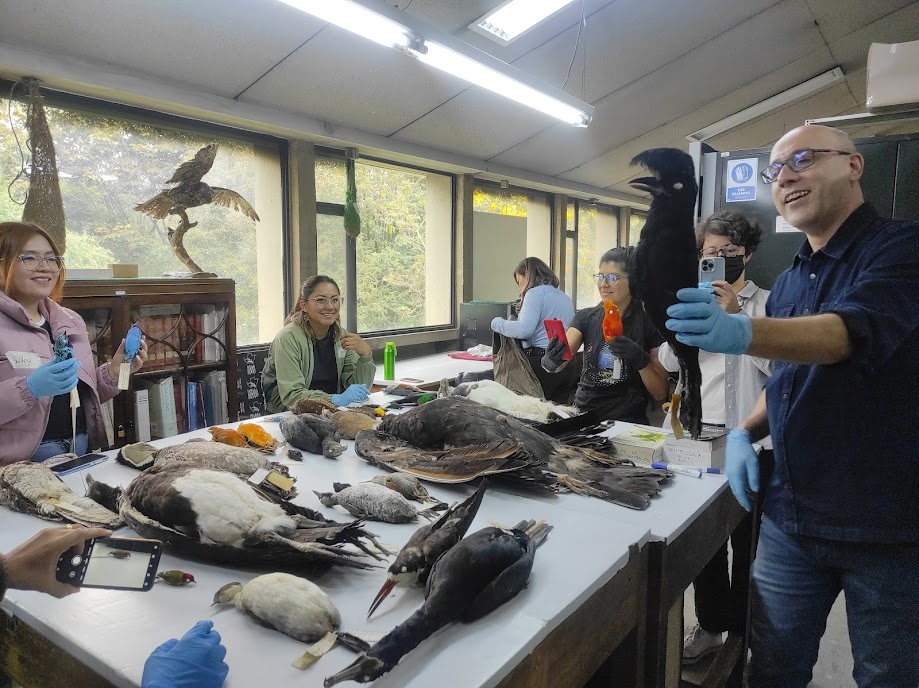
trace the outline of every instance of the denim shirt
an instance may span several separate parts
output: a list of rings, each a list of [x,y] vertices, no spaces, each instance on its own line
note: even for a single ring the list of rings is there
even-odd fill
[[[778,278],[767,303],[768,316],[782,318],[832,312],[843,318],[853,350],[849,359],[832,365],[804,365],[777,361],[766,387],[769,423],[775,451],[775,470],[767,492],[764,513],[787,532],[835,540],[870,542],[919,542],[919,223],[881,219],[870,205],[863,204],[845,221],[824,247],[814,253],[806,241],[787,270]]]
[[[549,342],[543,320],[548,319],[560,319],[566,331],[574,316],[575,311],[571,298],[558,288],[548,284],[536,286],[526,291],[517,321],[495,317],[491,323],[491,329],[506,336],[521,340],[524,348],[545,348]]]

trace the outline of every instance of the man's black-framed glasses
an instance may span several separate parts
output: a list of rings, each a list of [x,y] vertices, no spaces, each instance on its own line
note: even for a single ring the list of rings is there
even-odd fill
[[[782,167],[786,165],[794,172],[800,172],[814,165],[817,153],[829,153],[849,156],[854,154],[853,152],[833,149],[809,149],[796,150],[787,160],[772,163],[762,170],[761,177],[764,183],[771,184],[777,180],[781,172]]]
[[[610,273],[606,274],[598,273],[593,275],[594,282],[599,286],[605,282],[611,284],[612,284],[619,280],[628,277],[625,275],[621,275],[617,273]]]

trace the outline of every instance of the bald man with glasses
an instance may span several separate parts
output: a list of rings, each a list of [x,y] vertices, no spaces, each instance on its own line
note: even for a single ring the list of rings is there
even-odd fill
[[[807,237],[789,268],[779,277],[767,303],[767,318],[727,314],[705,289],[682,290],[667,325],[681,340],[709,351],[773,358],[775,370],[754,410],[729,435],[726,461],[729,481],[737,500],[749,510],[751,493],[761,490],[751,441],[770,432],[774,445],[775,471],[765,490],[762,528],[753,573],[752,655],[749,686],[805,687],[810,680],[829,611],[840,591],[844,591],[855,666],[853,675],[859,687],[919,686],[919,297],[919,223],[881,218],[864,200],[860,184],[864,161],[845,132],[823,126],[805,126],[790,131],[776,143],[764,175],[779,213]]]

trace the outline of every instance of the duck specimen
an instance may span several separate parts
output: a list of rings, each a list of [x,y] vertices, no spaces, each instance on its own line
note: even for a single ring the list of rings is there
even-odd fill
[[[390,474],[377,476],[368,481],[381,485],[401,494],[405,498],[423,503],[430,501],[438,501],[431,497],[427,490],[418,478],[410,474],[397,472]]]
[[[314,454],[321,454],[331,459],[341,455],[346,448],[340,442],[341,436],[333,421],[309,413],[287,417],[281,417],[278,422],[284,438],[290,445]]]
[[[180,587],[185,586],[189,584],[196,583],[194,576],[190,573],[184,572],[180,570],[168,570],[164,572],[159,572],[156,574],[156,578],[171,586]]]
[[[315,642],[330,634],[334,636],[330,639],[357,652],[367,649],[369,644],[349,634],[337,634],[341,624],[341,615],[324,591],[308,580],[286,573],[276,572],[257,576],[245,584],[234,582],[224,585],[214,594],[213,605],[231,603],[261,624],[302,642]],[[330,642],[327,649],[336,643]],[[306,668],[303,664],[296,668]]]
[[[579,414],[575,407],[561,405],[535,397],[517,393],[493,380],[480,380],[472,382],[464,382],[453,389],[452,395],[465,397],[482,404],[511,415],[516,418],[541,423],[545,423],[554,419],[572,417]]]
[[[142,470],[156,464],[171,462],[181,462],[192,463],[201,467],[212,468],[247,476],[262,468],[274,469],[286,475],[287,469],[280,464],[274,463],[262,453],[250,447],[239,447],[217,442],[197,440],[158,448],[146,443],[127,445],[121,449],[115,460],[121,463]]]
[[[314,492],[324,506],[330,507],[339,505],[357,518],[393,523],[405,523],[415,521],[419,515],[430,517],[430,510],[418,511],[407,499],[397,492],[374,482],[362,482],[354,485],[335,483],[333,485],[335,491],[326,493]]]
[[[127,523],[142,536],[162,540],[171,552],[218,563],[322,566],[339,565],[371,569],[361,553],[343,547],[349,543],[376,559],[380,558],[366,543],[371,543],[381,552],[388,554],[362,526],[360,521],[344,524],[328,520],[315,511],[285,502],[276,503],[268,501],[243,478],[228,472],[199,467],[186,463],[165,462],[149,468],[134,479],[125,490],[120,506],[120,513]]]
[[[510,531],[489,526],[463,539],[435,562],[425,588],[425,601],[419,610],[356,659],[351,665],[323,681],[327,688],[347,679],[364,683],[372,681],[391,670],[399,660],[437,630],[453,621],[469,623],[486,615],[514,597],[526,586],[533,564],[537,547],[545,540],[551,527],[544,523],[523,522]]]
[[[372,463],[413,474],[424,480],[437,479],[438,469],[455,477],[455,482],[463,482],[485,473],[479,466],[490,467],[497,477],[515,481],[520,486],[568,490],[605,499],[631,508],[642,509],[649,507],[651,496],[660,492],[660,482],[671,477],[670,473],[635,466],[630,462],[585,448],[566,445],[511,416],[463,397],[452,397],[435,400],[404,413],[387,415],[377,430],[360,432],[354,445],[357,454]],[[493,460],[483,448],[494,443],[512,443],[516,449],[505,465]],[[451,453],[465,450],[478,452],[466,462],[450,462]]]
[[[89,527],[102,527],[112,529],[120,527],[123,521],[119,514],[106,508],[90,498],[79,496],[73,492],[48,468],[37,462],[23,461],[0,467],[0,503],[15,511],[31,514],[52,521],[69,521]]]
[[[379,421],[377,417],[355,411],[343,409],[333,413],[326,412],[326,416],[334,423],[343,438],[351,440],[355,439],[357,433],[363,430],[373,429],[377,426]]]
[[[423,526],[416,531],[397,555],[387,574],[387,579],[378,592],[369,609],[367,619],[371,616],[395,586],[414,587],[421,587],[425,585],[432,568],[437,560],[463,538],[477,513],[487,486],[487,480],[482,480],[476,492],[462,503],[452,505],[437,521]]]

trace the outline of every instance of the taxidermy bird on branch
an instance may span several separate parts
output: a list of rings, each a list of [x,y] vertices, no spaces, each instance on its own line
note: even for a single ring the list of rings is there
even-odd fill
[[[211,168],[216,156],[219,144],[212,143],[199,150],[192,160],[182,163],[166,183],[173,186],[164,190],[146,202],[136,205],[133,209],[156,219],[164,219],[169,215],[179,215],[180,224],[174,229],[169,229],[170,244],[179,259],[192,273],[200,273],[204,272],[188,254],[184,247],[183,242],[185,232],[199,223],[190,223],[186,211],[190,208],[211,204],[222,206],[241,212],[254,221],[259,221],[259,217],[252,206],[238,193],[226,188],[211,186],[200,180]]]

